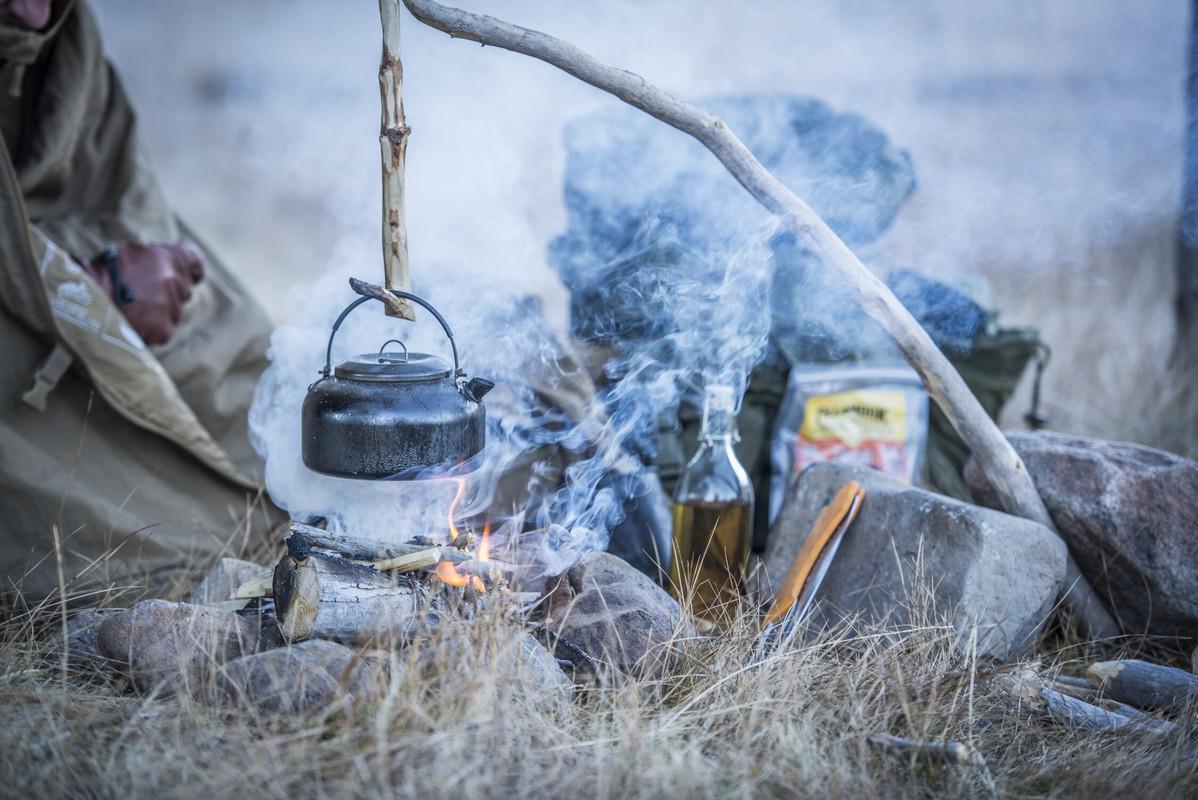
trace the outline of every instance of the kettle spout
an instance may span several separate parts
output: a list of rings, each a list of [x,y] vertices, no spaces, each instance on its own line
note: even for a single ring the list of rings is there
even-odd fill
[[[475,377],[469,380],[462,388],[463,392],[468,398],[477,403],[481,401],[485,395],[491,391],[495,386],[495,382],[482,378]]]

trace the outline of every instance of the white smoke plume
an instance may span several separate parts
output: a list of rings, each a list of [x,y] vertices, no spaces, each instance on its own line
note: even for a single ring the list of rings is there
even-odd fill
[[[684,97],[784,93],[821,98],[835,110],[863,113],[911,156],[920,186],[885,236],[860,250],[868,262],[912,265],[938,276],[967,276],[988,263],[1028,269],[1061,264],[1133,227],[1174,217],[1180,183],[1185,4],[1167,2],[1046,4],[1025,0],[989,5],[933,0],[899,4],[870,0],[831,4],[682,2],[582,4],[524,0],[462,5],[559,35]],[[383,538],[405,538],[442,522],[451,487],[350,482],[313,476],[299,459],[299,407],[320,366],[329,326],[350,299],[347,276],[378,280],[377,17],[374,5],[295,0],[152,7],[134,0],[95,0],[109,49],[127,79],[170,195],[198,229],[222,243],[279,322],[253,420],[272,496],[294,514],[333,514],[333,523]],[[726,293],[720,331],[680,323],[653,343],[608,366],[626,379],[607,402],[620,412],[570,422],[534,404],[524,381],[533,370],[551,384],[566,340],[568,298],[548,260],[548,244],[566,228],[564,127],[584,114],[617,109],[618,103],[541,63],[449,39],[404,18],[406,108],[414,131],[408,156],[408,209],[415,290],[436,304],[456,328],[466,370],[501,383],[486,401],[492,419],[485,475],[542,444],[595,453],[571,474],[562,491],[515,512],[520,524],[551,530],[552,545],[567,553],[600,546],[620,512],[601,476],[638,467],[625,444],[704,372],[725,366],[736,380],[761,356],[766,233],[747,220],[744,247],[718,254],[722,278],[675,286],[669,301],[700,303],[714,291]],[[410,334],[402,324],[364,308],[351,317],[338,340],[340,355],[367,352],[398,333],[414,349],[442,354],[445,345],[426,314]],[[482,509],[494,488],[480,479],[466,511]],[[678,158],[704,158],[677,133]],[[667,303],[681,321],[703,316]]]

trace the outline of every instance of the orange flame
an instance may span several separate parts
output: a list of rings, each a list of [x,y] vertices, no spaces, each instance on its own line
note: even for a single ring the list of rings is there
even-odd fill
[[[448,515],[448,526],[454,540],[459,537],[459,531],[455,523],[456,512],[464,497],[466,490],[466,482],[465,478],[457,478],[455,481],[457,485],[454,496],[449,506]]]
[[[489,560],[491,527],[489,518],[484,526],[483,532],[476,556],[477,559],[484,562]]]
[[[445,584],[456,587],[463,587],[469,585],[480,592],[485,591],[485,586],[479,576],[467,576],[459,570],[449,561],[439,563],[434,574]]]
[[[434,572],[440,580],[450,586],[459,587],[470,585],[477,591],[481,592],[485,591],[485,586],[480,578],[476,576],[467,576],[457,569],[453,563],[447,561],[439,564]],[[466,482],[464,478],[458,478],[455,494],[450,504],[448,514],[448,526],[453,539],[457,539],[460,534],[455,522],[455,514],[464,497],[466,489]],[[484,532],[484,536],[479,548],[480,558],[486,558],[482,555],[489,547],[488,541],[489,531],[489,526]]]

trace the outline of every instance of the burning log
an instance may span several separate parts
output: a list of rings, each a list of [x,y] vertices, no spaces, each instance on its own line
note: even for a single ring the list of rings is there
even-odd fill
[[[402,0],[416,19],[451,36],[511,51],[542,60],[688,134],[705,146],[749,193],[854,290],[861,307],[887,331],[968,447],[1007,512],[1036,521],[1055,531],[1054,524],[1022,461],[950,362],[892,292],[802,199],[767,170],[722,120],[659,89],[631,71],[614,68],[566,42],[540,32],[446,6],[430,0]],[[1092,638],[1115,637],[1120,629],[1070,556],[1066,579],[1065,604]]]
[[[518,567],[501,562],[491,560],[469,559],[455,564],[456,569],[462,573],[482,578],[484,582],[491,586],[510,583],[518,571]]]
[[[1101,689],[1107,696],[1140,708],[1162,710],[1173,713],[1184,713],[1198,702],[1198,676],[1179,669],[1154,664],[1138,660],[1123,660],[1095,663],[1087,669],[1087,678],[1092,685]]]
[[[954,764],[980,767],[985,766],[985,761],[981,754],[964,743],[954,741],[939,743],[917,741],[895,736],[882,732],[871,734],[867,741],[872,745],[889,754],[900,757],[935,764]]]
[[[300,533],[313,547],[333,552],[346,559],[362,562],[378,570],[400,573],[433,568],[442,562],[459,563],[470,559],[469,555],[453,546],[421,544],[397,544],[364,539],[345,534],[333,533],[294,521],[290,528],[292,536]]]
[[[289,532],[302,534],[313,547],[332,551],[348,559],[363,561],[375,561],[396,558],[429,548],[430,543],[412,544],[399,544],[365,539],[345,534],[335,533],[298,522],[292,521]]]
[[[313,553],[311,557],[319,584],[319,605],[309,634],[311,638],[327,639],[347,643],[362,643],[382,636],[405,633],[420,621],[420,591],[409,582],[366,566],[336,557]]]
[[[242,584],[235,594],[235,599],[244,600],[273,595],[281,633],[286,640],[294,641],[310,637],[352,643],[361,643],[388,634],[406,633],[419,619],[419,593],[415,586],[391,573],[333,555],[311,551],[307,535],[293,529],[286,553],[275,568]],[[430,557],[421,552],[404,556],[407,568],[414,569]],[[442,548],[431,548],[433,557],[439,558]]]
[[[284,639],[289,642],[299,641],[311,635],[319,609],[321,590],[318,574],[308,541],[303,535],[294,534],[287,540],[288,550],[275,568],[272,581],[272,591],[279,628]]]

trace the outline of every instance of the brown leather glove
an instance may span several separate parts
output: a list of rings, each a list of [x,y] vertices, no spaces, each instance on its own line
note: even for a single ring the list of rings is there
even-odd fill
[[[204,271],[202,254],[195,247],[185,244],[130,244],[118,249],[116,267],[120,280],[132,295],[132,300],[120,303],[120,308],[131,326],[147,344],[156,345],[168,342],[182,315],[184,304],[190,299],[193,286],[203,278]],[[116,287],[109,271],[98,257],[83,265],[112,298]]]

